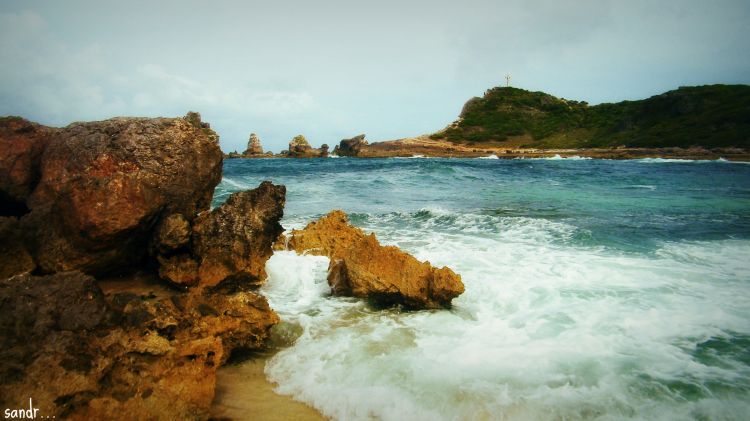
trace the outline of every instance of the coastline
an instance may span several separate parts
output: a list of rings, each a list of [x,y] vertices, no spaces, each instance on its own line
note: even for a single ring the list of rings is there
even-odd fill
[[[427,135],[418,137],[372,143],[363,145],[353,154],[345,154],[340,156],[360,158],[424,157],[429,158],[478,158],[495,156],[500,159],[531,158],[551,158],[557,156],[564,158],[573,157],[622,160],[651,158],[697,160],[711,160],[724,159],[730,161],[750,162],[750,151],[737,148],[721,148],[707,149],[700,147],[681,148],[677,147],[661,148],[591,148],[569,149],[536,149],[494,144],[464,144],[430,139]],[[281,154],[276,155],[225,157],[227,159],[245,158],[252,159],[285,158],[299,159],[322,158],[311,156],[292,156]]]

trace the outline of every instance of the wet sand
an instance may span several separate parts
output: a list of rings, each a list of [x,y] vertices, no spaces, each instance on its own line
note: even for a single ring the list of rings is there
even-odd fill
[[[277,394],[273,390],[275,386],[267,380],[264,371],[266,361],[272,356],[274,352],[270,351],[265,353],[255,354],[250,358],[241,362],[228,364],[220,368],[217,372],[217,382],[216,395],[212,412],[212,417],[216,419],[230,419],[234,421],[252,420],[257,421],[280,421],[284,420],[303,421],[310,421],[327,420],[314,409],[287,396]]]

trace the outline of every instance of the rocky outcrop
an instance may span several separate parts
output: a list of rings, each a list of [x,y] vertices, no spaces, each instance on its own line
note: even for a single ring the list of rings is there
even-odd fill
[[[246,156],[263,155],[264,153],[263,149],[261,145],[260,140],[255,133],[251,133],[248,141],[247,148],[242,154]]]
[[[28,211],[26,200],[38,182],[40,175],[40,162],[42,153],[47,146],[56,130],[33,123],[19,117],[2,117],[0,121],[0,216],[21,216]]]
[[[328,274],[328,282],[334,294],[367,298],[384,305],[399,304],[411,309],[434,308],[445,308],[450,307],[452,299],[463,293],[464,289],[460,276],[447,267],[435,268],[428,262],[421,262],[396,247],[380,245],[374,234],[367,235],[361,230],[349,224],[346,214],[341,211],[333,211],[319,220],[308,224],[304,230],[293,230],[287,243],[288,247],[300,253],[308,253],[327,256],[331,259]]]
[[[244,289],[260,285],[265,279],[265,263],[273,252],[272,246],[283,230],[279,222],[282,217],[285,200],[285,187],[265,181],[256,189],[232,194],[225,203],[210,212],[203,213],[194,220],[191,229],[179,215],[170,216],[157,232],[156,247],[159,251],[160,275],[170,282],[187,286],[199,285],[205,287],[213,287],[221,283],[231,284],[233,288]]]
[[[29,210],[18,222],[37,269],[47,273],[77,269],[96,274],[140,263],[147,255],[147,246],[153,229],[163,217],[178,213],[189,219],[209,207],[214,189],[221,177],[222,156],[218,143],[218,137],[194,112],[183,118],[116,118],[98,122],[74,123],[62,129],[51,129],[14,119],[1,119],[0,124],[0,144],[11,150],[0,158],[0,168],[12,168],[0,187]]]
[[[289,156],[296,157],[300,157],[307,156],[311,154],[312,147],[311,146],[303,135],[297,135],[290,141],[288,151]]]
[[[79,272],[67,272],[41,277],[22,275],[0,282],[0,407],[13,408],[33,397],[35,406],[43,411],[45,416],[78,420],[99,419],[207,419],[215,391],[216,370],[235,349],[260,347],[278,318],[264,298],[251,292],[240,292],[228,295],[202,292],[180,293],[163,290],[157,295],[129,291],[105,294],[94,279]]]
[[[365,140],[365,134],[361,134],[349,139],[345,139],[341,140],[339,145],[335,148],[334,153],[340,156],[358,156],[363,148],[369,144],[367,140]]]
[[[45,128],[20,119],[0,119],[0,182],[1,200],[17,204],[15,212],[0,216],[0,407],[16,408],[33,396],[35,406],[44,409],[44,417],[76,419],[207,419],[214,394],[217,367],[226,361],[233,349],[260,349],[278,318],[264,298],[249,290],[265,279],[264,265],[281,230],[285,188],[266,182],[255,190],[233,194],[224,205],[208,212],[213,192],[221,177],[222,158],[216,135],[196,112],[183,118],[171,119],[117,118],[100,122],[76,123],[62,129]],[[166,288],[158,283],[160,277],[181,288]],[[117,282],[100,280],[108,274],[117,274]]]
[[[320,150],[320,157],[325,158],[327,158],[329,155],[329,145],[327,144],[322,144]]]

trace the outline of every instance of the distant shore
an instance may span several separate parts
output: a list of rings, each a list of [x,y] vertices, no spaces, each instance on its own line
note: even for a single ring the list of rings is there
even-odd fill
[[[710,160],[725,159],[731,161],[750,161],[750,151],[738,148],[720,148],[708,149],[700,147],[682,148],[675,147],[665,148],[623,148],[555,149],[511,148],[506,146],[457,143],[441,140],[433,140],[426,136],[373,143],[364,145],[354,154],[344,155],[349,157],[364,158],[410,157],[418,156],[427,157],[460,158],[496,157],[500,159],[529,158],[547,158],[558,156],[562,158],[575,157],[606,159],[636,159],[653,158],[699,160]],[[260,156],[241,156],[241,158],[297,158],[282,154],[266,155]]]

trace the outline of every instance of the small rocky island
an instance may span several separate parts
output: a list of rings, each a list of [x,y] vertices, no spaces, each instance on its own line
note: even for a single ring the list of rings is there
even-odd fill
[[[222,177],[222,157],[217,134],[193,112],[182,118],[115,118],[103,121],[75,123],[63,128],[46,127],[18,117],[0,117],[0,407],[17,408],[31,396],[46,416],[70,419],[209,419],[216,391],[216,371],[237,351],[262,349],[280,318],[256,288],[266,281],[265,265],[277,245],[330,257],[328,280],[333,294],[365,298],[383,305],[399,304],[409,309],[446,308],[464,289],[460,276],[448,268],[437,269],[393,247],[382,247],[375,237],[349,225],[343,212],[334,212],[281,240],[286,187],[265,181],[255,189],[232,194],[221,206],[210,209],[214,189]],[[327,154],[327,147],[316,151],[301,136],[290,143],[290,155],[305,156]],[[246,155],[263,155],[258,136],[251,136]]]

